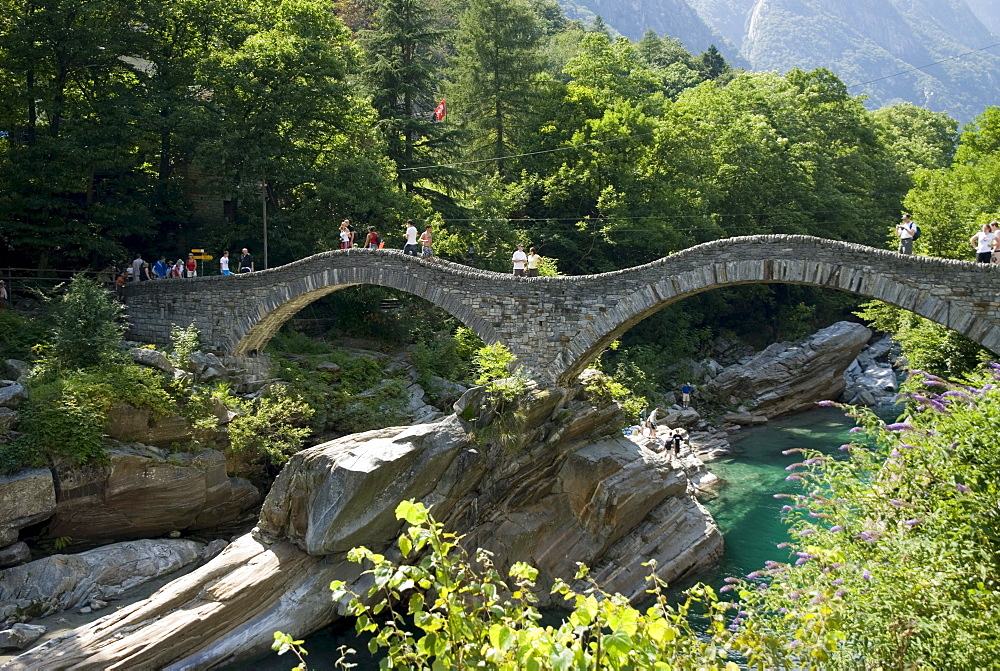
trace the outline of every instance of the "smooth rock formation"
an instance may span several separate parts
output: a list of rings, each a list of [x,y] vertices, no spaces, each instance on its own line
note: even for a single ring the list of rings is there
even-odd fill
[[[18,623],[8,628],[0,631],[0,649],[4,649],[8,650],[12,649],[17,650],[24,649],[46,633],[47,629],[43,626]]]
[[[5,359],[2,371],[4,376],[16,381],[26,377],[31,372],[31,366],[27,362],[16,359]]]
[[[241,512],[254,506],[259,500],[259,494],[247,481],[228,478],[224,454],[213,450],[204,450],[195,454],[179,453],[173,454],[154,447],[134,444],[121,444],[110,448],[107,462],[81,466],[60,462],[54,466],[58,495],[54,515],[46,531],[48,537],[70,536],[75,540],[98,540],[138,538],[161,535],[176,529],[197,529],[215,526],[237,519]]]
[[[0,407],[0,435],[4,435],[17,428],[20,420],[20,417],[18,412],[12,409],[4,407]]]
[[[345,553],[358,544],[398,558],[394,543],[403,526],[392,513],[400,500],[414,497],[429,505],[447,529],[465,535],[468,548],[490,549],[501,573],[519,559],[539,566],[542,603],[548,596],[544,588],[556,577],[573,578],[576,560],[588,563],[605,586],[637,600],[645,597],[643,561],[656,558],[660,575],[671,581],[713,562],[722,551],[722,537],[707,513],[697,502],[683,467],[620,436],[617,407],[593,407],[578,388],[533,388],[515,416],[475,388],[455,404],[457,413],[434,424],[385,429],[347,437],[305,450],[291,458],[266,499],[256,531],[235,541],[207,565],[171,583],[149,598],[22,655],[9,664],[10,669],[93,667],[192,669],[221,665],[269,648],[275,629],[303,635],[332,620],[344,607],[331,601],[328,586],[332,579],[345,580],[357,593],[365,593],[370,578],[359,575],[365,568],[346,562]]]
[[[870,406],[891,404],[899,388],[896,371],[890,361],[897,346],[890,336],[886,335],[872,343],[861,352],[857,358],[844,372],[845,388],[838,400],[853,405],[863,405]]]
[[[203,544],[188,540],[156,540],[144,539],[109,545],[75,555],[54,555],[12,568],[5,569],[0,576],[0,621],[7,623],[44,616],[69,609],[85,607],[94,599],[105,601],[115,598],[132,588],[159,576],[173,572],[199,559]]]
[[[848,322],[839,322],[818,332],[800,344],[778,343],[770,346],[745,363],[728,367],[710,383],[710,391],[719,399],[735,405],[741,403],[753,414],[770,418],[811,407],[816,401],[838,398],[845,388],[843,372],[858,355],[871,336],[871,331],[862,325]]]

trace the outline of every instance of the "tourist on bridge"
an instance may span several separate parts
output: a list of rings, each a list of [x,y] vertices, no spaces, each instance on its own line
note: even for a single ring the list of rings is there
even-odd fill
[[[424,232],[420,235],[421,251],[421,258],[430,261],[434,261],[432,246],[433,241],[432,232],[432,225],[427,225]]]
[[[351,246],[351,233],[349,229],[349,221],[346,219],[341,223],[339,232],[340,240],[340,249],[349,249]]]
[[[513,274],[515,276],[525,276],[525,272],[527,261],[527,256],[524,251],[524,245],[520,242],[517,246],[517,250],[512,254]]]
[[[170,265],[166,260],[165,256],[161,256],[157,262],[153,265],[153,272],[156,279],[166,279],[169,275],[170,269]]]
[[[982,229],[970,238],[970,244],[976,248],[976,259],[977,263],[990,263],[992,255],[994,243],[996,236],[991,224],[984,224]]]
[[[173,264],[171,275],[175,278],[183,278],[185,275],[185,271],[184,260],[179,257],[174,265]]]
[[[917,225],[911,219],[911,215],[907,213],[903,215],[902,220],[896,227],[896,233],[900,240],[898,251],[900,254],[911,255],[912,251],[913,241],[917,233]]]
[[[136,255],[136,258],[132,261],[131,265],[132,271],[131,276],[133,281],[140,281],[142,273],[142,267],[145,262],[142,258],[141,253]]]
[[[415,257],[418,257],[417,244],[417,238],[418,232],[412,220],[407,220],[405,224],[405,236],[406,242],[404,245],[403,250],[404,254],[411,255]]]
[[[116,279],[115,284],[115,294],[116,298],[119,302],[123,302],[123,296],[124,288],[128,280],[128,272],[123,269]]]
[[[992,247],[991,264],[1000,264],[1000,222],[996,221],[989,223],[994,236],[992,243]]]
[[[194,253],[189,253],[186,263],[185,262],[186,277],[191,278],[197,277],[197,262],[194,257]]]
[[[225,250],[219,260],[220,264],[220,273],[225,276],[231,275],[230,265],[229,251]]]
[[[243,248],[240,263],[239,271],[241,274],[246,273],[254,272],[254,260],[251,254],[249,253],[248,248]]]
[[[527,277],[537,277],[539,274],[539,268],[542,257],[538,255],[535,248],[531,247],[528,253],[526,263]]]
[[[369,226],[365,242],[365,247],[372,249],[377,249],[381,248],[382,241],[377,232],[375,226]]]

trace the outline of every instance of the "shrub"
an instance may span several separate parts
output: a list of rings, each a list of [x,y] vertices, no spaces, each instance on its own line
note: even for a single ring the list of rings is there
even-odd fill
[[[512,376],[512,367],[516,358],[503,343],[498,342],[492,345],[483,346],[475,354],[473,361],[477,374],[475,381],[476,385],[483,385]]]
[[[190,361],[191,354],[198,350],[200,346],[200,332],[193,322],[189,326],[183,329],[176,325],[171,325],[172,360],[174,364],[181,368],[186,368]]]
[[[242,414],[234,418],[229,425],[230,445],[229,452],[237,463],[247,464],[262,460],[269,465],[280,465],[286,462],[289,456],[300,450],[304,439],[310,434],[310,429],[297,426],[308,421],[313,411],[304,401],[293,396],[282,386],[274,386],[268,395],[257,400],[244,402],[242,406]]]
[[[356,616],[356,631],[371,633],[370,651],[385,650],[382,668],[435,669],[623,669],[670,668],[739,669],[735,662],[727,662],[725,616],[726,604],[719,603],[710,587],[693,588],[687,602],[675,609],[668,604],[663,584],[654,573],[648,577],[652,603],[644,612],[633,608],[623,596],[604,593],[590,578],[582,565],[574,580],[585,588],[581,592],[558,580],[551,590],[573,609],[560,627],[542,626],[534,592],[538,570],[520,561],[511,567],[506,581],[494,566],[490,553],[480,549],[472,561],[461,547],[461,538],[445,531],[424,505],[405,500],[396,508],[396,516],[411,525],[398,539],[398,550],[407,564],[398,564],[365,548],[356,548],[347,554],[350,561],[369,564],[372,585],[365,598],[346,590],[343,581],[331,583],[335,601],[348,600],[348,612]],[[686,616],[695,601],[706,611],[705,630],[696,634]],[[301,645],[278,632],[275,646]]]
[[[107,412],[114,403],[121,402],[142,408],[148,408],[157,414],[167,414],[176,410],[176,403],[170,394],[165,376],[160,372],[125,361],[120,358],[116,361],[107,361],[92,368],[64,371],[59,375],[53,369],[42,366],[29,381],[29,400],[21,411],[21,434],[6,450],[4,461],[7,473],[23,466],[44,464],[49,456],[60,455],[82,464],[101,459],[105,454],[102,441],[107,425]]]
[[[594,402],[605,402],[612,401],[618,404],[627,417],[633,420],[638,418],[646,403],[645,399],[635,394],[623,384],[599,371],[595,370],[587,379],[585,390]]]
[[[37,357],[33,349],[48,339],[48,332],[45,326],[45,320],[34,320],[26,318],[14,310],[0,310],[0,359],[13,358],[30,361]]]
[[[89,367],[106,360],[118,350],[124,330],[123,321],[124,307],[113,299],[110,294],[97,283],[78,274],[72,279],[66,292],[49,303],[49,319],[53,326],[51,341],[51,355],[58,367],[73,369]]]
[[[914,371],[925,387],[910,396],[910,417],[886,426],[867,410],[847,408],[864,426],[866,439],[843,446],[848,458],[834,459],[807,450],[792,479],[802,481],[805,493],[791,496],[786,509],[792,529],[790,562],[773,563],[750,578],[770,582],[768,590],[746,581],[738,586],[748,615],[741,635],[745,645],[754,651],[750,665],[888,669],[995,667],[1000,645],[994,624],[1000,616],[1000,570],[995,559],[1000,551],[1000,519],[997,509],[1000,446],[995,439],[996,418],[1000,413],[999,377],[979,378],[975,386],[948,383],[936,376]]]

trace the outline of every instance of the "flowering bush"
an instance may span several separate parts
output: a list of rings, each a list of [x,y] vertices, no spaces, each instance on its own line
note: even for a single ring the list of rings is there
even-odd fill
[[[807,451],[792,478],[801,480],[806,493],[790,496],[786,509],[793,539],[786,547],[791,552],[788,562],[774,562],[736,585],[746,613],[739,636],[752,664],[825,668],[984,668],[994,666],[1000,653],[1000,639],[995,626],[1000,616],[1000,571],[996,559],[1000,541],[1000,515],[997,510],[1000,445],[995,437],[1000,409],[1000,391],[986,378],[973,385],[953,384],[935,376],[915,371],[925,393],[910,393],[910,415],[905,421],[884,425],[869,411],[849,408],[869,439],[841,447],[850,457],[842,460]]]

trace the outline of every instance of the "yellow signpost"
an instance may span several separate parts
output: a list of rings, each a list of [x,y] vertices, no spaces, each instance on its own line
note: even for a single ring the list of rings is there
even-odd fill
[[[194,259],[198,260],[202,260],[209,261],[214,259],[215,258],[211,255],[199,254],[198,255],[194,255]]]

